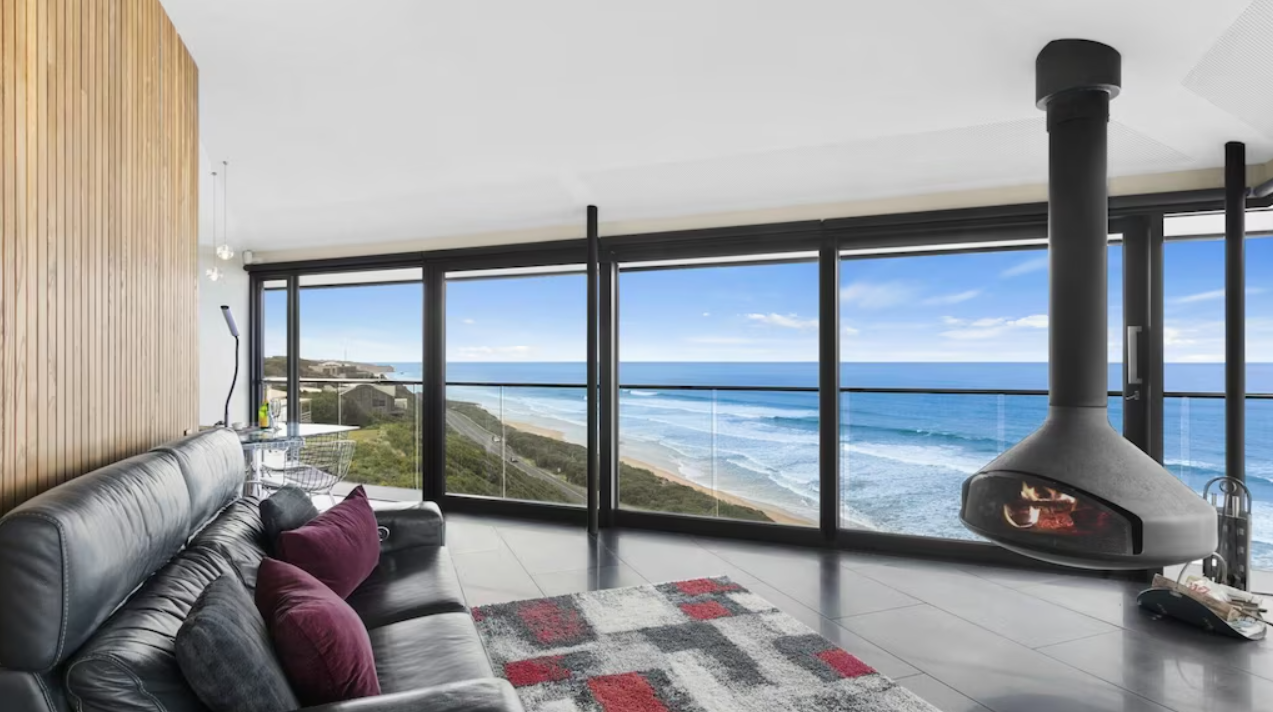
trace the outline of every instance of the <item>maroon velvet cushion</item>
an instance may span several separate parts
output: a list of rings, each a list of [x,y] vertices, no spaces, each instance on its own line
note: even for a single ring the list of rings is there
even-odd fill
[[[256,605],[266,622],[278,659],[297,697],[306,707],[381,694],[368,632],[352,608],[323,583],[295,566],[266,557],[258,569],[255,596]]]
[[[277,542],[278,558],[302,569],[328,586],[342,598],[347,598],[371,573],[379,563],[380,549],[378,525],[363,487],[359,486],[340,503],[298,528],[280,533]]]

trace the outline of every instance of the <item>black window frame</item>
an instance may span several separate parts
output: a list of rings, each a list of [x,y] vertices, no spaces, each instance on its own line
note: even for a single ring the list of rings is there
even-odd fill
[[[596,322],[599,345],[599,496],[594,507],[599,525],[924,557],[956,559],[1029,568],[1055,568],[989,543],[842,529],[838,522],[840,489],[839,270],[844,250],[874,250],[959,244],[962,252],[1004,248],[991,244],[1012,240],[1047,238],[1047,204],[1032,203],[600,237]],[[618,509],[616,500],[618,465],[618,321],[620,264],[635,262],[742,258],[800,252],[819,254],[819,411],[823,422],[820,444],[821,527],[803,527]],[[541,519],[587,527],[588,509],[445,493],[445,275],[454,272],[588,264],[588,243],[581,220],[580,237],[558,241],[248,265],[251,318],[249,343],[251,388],[257,403],[262,385],[262,289],[265,281],[286,280],[289,297],[289,389],[299,381],[295,366],[299,342],[299,277],[310,274],[415,267],[423,268],[425,304],[423,325],[424,400],[422,410],[423,498],[438,501],[444,510]],[[1167,216],[1224,209],[1223,188],[1115,197],[1110,198],[1111,231],[1123,233],[1125,320],[1151,325],[1141,353],[1141,373],[1148,375],[1132,416],[1123,418],[1126,436],[1157,459],[1162,460],[1162,267],[1163,221]],[[1273,196],[1248,200],[1247,209],[1273,208]],[[1142,267],[1131,275],[1129,262]]]

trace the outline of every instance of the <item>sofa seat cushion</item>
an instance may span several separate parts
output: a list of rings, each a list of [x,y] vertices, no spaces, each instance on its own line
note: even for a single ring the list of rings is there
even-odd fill
[[[371,574],[346,600],[369,629],[388,625],[413,618],[440,613],[467,611],[459,581],[447,550],[442,547],[415,547],[408,549],[382,554],[379,565]]]
[[[441,613],[404,621],[374,629],[369,632],[382,692],[386,694],[441,684],[491,677],[493,670],[469,613]]]
[[[158,709],[170,712],[205,711],[205,707],[183,676],[175,655],[175,637],[194,604],[210,583],[224,575],[236,575],[234,565],[218,551],[208,548],[186,549],[157,572],[112,615],[68,662],[65,681],[72,707],[82,712],[154,711]]]

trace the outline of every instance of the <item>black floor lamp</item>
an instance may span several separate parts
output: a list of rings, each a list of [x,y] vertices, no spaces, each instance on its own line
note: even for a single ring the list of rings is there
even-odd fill
[[[229,306],[221,305],[221,309],[229,330],[235,341],[235,366],[234,373],[225,406],[222,425],[229,426],[229,415],[230,404],[234,389],[237,383],[237,378],[239,371],[239,332],[232,313]]]

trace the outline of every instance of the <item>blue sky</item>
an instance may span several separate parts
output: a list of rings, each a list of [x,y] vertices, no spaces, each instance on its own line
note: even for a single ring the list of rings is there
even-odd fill
[[[845,361],[1046,361],[1047,351],[1047,279],[1045,251],[1026,251],[857,259],[843,263],[841,290],[842,355]],[[815,361],[817,356],[817,265],[805,263],[676,269],[625,273],[621,278],[621,358],[626,361]],[[581,361],[584,353],[585,279],[579,274],[450,282],[447,295],[448,361]],[[302,289],[302,357],[367,361],[419,361],[423,294],[419,284]],[[1168,242],[1164,257],[1167,360],[1173,362],[1223,362],[1223,244],[1217,241]],[[1273,238],[1248,240],[1248,361],[1273,361]],[[1110,361],[1121,360],[1121,247],[1110,250]],[[266,354],[280,353],[284,342],[284,295],[273,291],[266,296]]]

